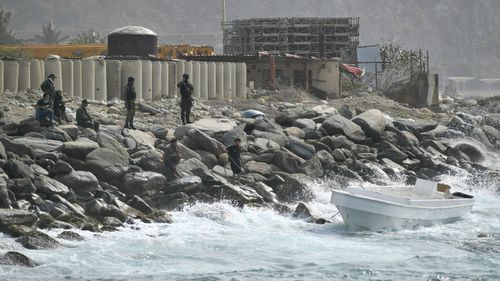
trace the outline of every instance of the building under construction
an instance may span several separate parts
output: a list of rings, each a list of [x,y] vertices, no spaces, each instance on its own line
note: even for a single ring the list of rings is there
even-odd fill
[[[344,18],[258,18],[234,20],[229,22],[225,22],[223,27],[224,31],[224,37],[223,46],[225,54],[239,55],[242,54],[254,54],[265,51],[274,54],[281,54],[285,53],[294,54],[307,57],[328,58],[337,57],[347,57],[351,60],[356,60],[356,49],[359,44],[359,18],[346,17]]]

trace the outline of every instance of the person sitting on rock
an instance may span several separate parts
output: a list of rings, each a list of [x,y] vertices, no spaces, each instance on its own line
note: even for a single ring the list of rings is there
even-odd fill
[[[81,106],[77,109],[76,114],[76,120],[78,125],[87,128],[95,129],[96,133],[99,129],[100,124],[96,121],[93,121],[91,116],[90,115],[87,111],[86,107],[88,106],[88,102],[85,98],[81,103]]]
[[[66,114],[66,110],[65,105],[63,101],[63,98],[62,91],[58,90],[55,93],[53,106],[54,114],[58,123],[61,123],[62,119],[63,120],[67,122],[70,122]]]
[[[176,167],[180,160],[181,159],[180,150],[177,144],[177,139],[173,138],[175,139],[172,139],[169,146],[168,146],[164,149],[163,160],[165,175],[167,179],[168,180],[172,180],[177,178],[181,178],[177,171]]]
[[[241,155],[240,157],[241,152],[240,147],[241,139],[237,138],[235,138],[233,144],[227,147],[226,150],[228,154],[229,160],[233,174],[234,177],[237,178],[238,184],[240,180],[240,176],[243,171],[241,167]]]
[[[36,120],[40,123],[40,126],[52,126],[52,122],[54,115],[54,113],[50,105],[50,98],[48,93],[44,93],[42,99],[38,100],[37,104],[36,105],[36,117],[35,115]]]

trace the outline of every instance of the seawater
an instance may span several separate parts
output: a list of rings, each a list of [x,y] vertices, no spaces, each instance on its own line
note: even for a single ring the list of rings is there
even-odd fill
[[[316,195],[313,207],[325,217],[332,217],[333,223],[322,225],[310,224],[292,217],[280,215],[269,209],[257,208],[236,208],[227,203],[201,204],[187,207],[182,211],[173,213],[174,224],[148,224],[140,222],[122,227],[119,232],[95,233],[78,231],[86,240],[81,242],[60,241],[65,246],[51,250],[26,250],[6,236],[0,237],[0,253],[9,250],[20,251],[41,264],[34,268],[0,266],[0,280],[238,280],[500,280],[500,199],[494,186],[476,187],[468,192],[476,196],[477,202],[472,212],[455,223],[411,230],[391,232],[350,231],[342,224],[342,220],[335,207],[330,202],[330,182],[320,182],[313,185]],[[462,183],[459,178],[447,178],[448,182]],[[62,230],[50,230],[49,234],[55,237]]]

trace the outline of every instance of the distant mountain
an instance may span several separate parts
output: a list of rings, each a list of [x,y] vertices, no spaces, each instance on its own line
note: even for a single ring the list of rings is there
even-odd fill
[[[351,16],[360,17],[361,31],[361,44],[373,44],[389,39],[408,47],[430,49],[432,65],[442,74],[453,76],[500,77],[500,18],[497,14],[500,10],[500,1],[495,0],[305,0],[227,0],[227,19],[259,17],[302,17]],[[116,28],[126,25],[139,25],[147,27],[157,32],[161,43],[170,44],[182,43],[201,44],[208,44],[220,49],[222,36],[220,31],[221,11],[221,0],[36,0],[3,0],[0,4],[14,11],[13,21],[11,27],[19,37],[27,38],[41,31],[41,26],[52,19],[63,33],[72,35],[92,27],[105,34]]]

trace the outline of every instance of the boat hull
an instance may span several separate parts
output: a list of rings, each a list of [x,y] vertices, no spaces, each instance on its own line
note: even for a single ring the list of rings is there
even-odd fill
[[[385,230],[384,229],[394,230],[405,229],[411,229],[423,226],[429,226],[437,224],[449,223],[457,220],[467,213],[471,211],[474,201],[473,199],[458,199],[453,202],[437,202],[442,200],[435,200],[436,206],[432,205],[433,200],[428,200],[424,202],[417,202],[412,206],[410,201],[406,204],[397,203],[363,196],[350,194],[342,191],[334,191],[332,194],[332,201],[337,207],[345,223],[349,228],[356,229]]]

